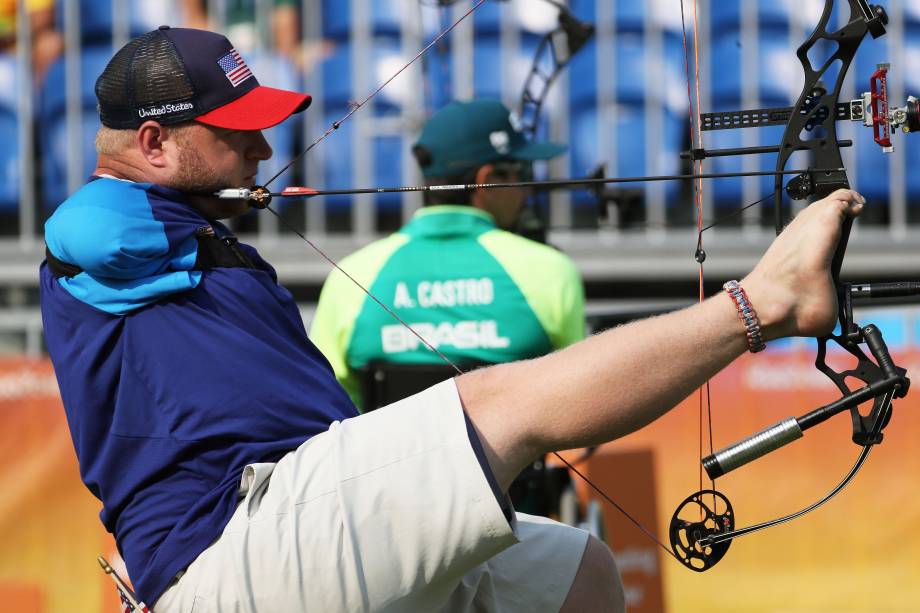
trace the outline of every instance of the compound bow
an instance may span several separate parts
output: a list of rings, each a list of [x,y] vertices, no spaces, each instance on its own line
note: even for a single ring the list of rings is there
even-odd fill
[[[679,505],[668,528],[672,551],[684,565],[696,571],[706,571],[725,556],[732,539],[795,519],[821,506],[842,490],[855,476],[875,444],[882,442],[882,431],[890,419],[892,400],[906,395],[909,385],[905,370],[894,363],[878,328],[871,324],[862,327],[853,322],[852,298],[907,295],[917,293],[917,283],[871,284],[852,285],[838,280],[852,224],[852,217],[846,221],[832,264],[832,274],[837,288],[839,333],[819,338],[815,366],[841,390],[841,398],[799,417],[790,417],[751,436],[702,459],[703,466],[712,480],[802,437],[804,431],[845,410],[850,410],[853,428],[852,441],[863,448],[853,466],[841,482],[820,500],[795,513],[744,528],[735,528],[734,509],[726,497],[713,488],[695,492]],[[849,184],[839,147],[850,144],[837,140],[836,121],[849,119],[860,120],[873,128],[876,142],[891,152],[891,127],[908,132],[920,129],[920,106],[915,98],[909,98],[906,106],[890,110],[887,97],[887,66],[880,66],[870,79],[871,91],[858,100],[842,104],[838,102],[845,75],[866,33],[876,38],[885,34],[887,15],[882,7],[868,4],[867,0],[849,0],[850,17],[846,25],[835,31],[827,30],[834,8],[834,0],[827,0],[822,16],[813,33],[796,51],[805,73],[804,88],[794,107],[760,109],[701,115],[701,129],[726,129],[786,124],[779,146],[716,151],[692,150],[691,157],[696,160],[721,155],[736,155],[777,152],[776,171],[783,171],[794,151],[808,151],[817,170],[810,170],[791,179],[784,189],[792,199],[821,198]],[[838,346],[857,359],[855,368],[837,372],[826,362],[829,342]],[[783,203],[783,175],[776,174],[774,202],[777,233],[788,222]],[[830,45],[833,50],[819,67],[813,66],[808,54],[818,45]],[[837,70],[832,87],[826,88],[821,82]],[[859,404],[872,400],[868,414],[859,413]],[[846,379],[856,379],[864,385],[852,390]],[[867,346],[871,359],[860,346]]]
[[[886,66],[881,66],[871,79],[871,91],[858,100],[838,103],[845,74],[866,34],[878,37],[884,34],[888,18],[883,9],[864,0],[848,0],[851,15],[846,25],[835,31],[827,30],[836,2],[828,0],[815,31],[796,51],[805,72],[805,86],[794,107],[774,108],[699,115],[700,130],[727,129],[786,124],[782,140],[778,146],[718,150],[692,149],[688,156],[697,161],[714,156],[777,153],[776,171],[765,173],[700,173],[670,177],[597,178],[493,184],[325,190],[294,186],[272,193],[267,186],[338,127],[463,20],[486,1],[479,0],[468,12],[437,36],[403,68],[333,125],[262,187],[223,189],[216,194],[222,198],[248,200],[254,208],[268,208],[273,197],[310,197],[334,194],[399,192],[438,189],[463,190],[516,187],[564,187],[653,180],[695,179],[769,174],[775,177],[774,205],[778,232],[788,220],[783,204],[783,189],[794,199],[820,198],[849,185],[839,148],[851,143],[836,140],[836,120],[860,120],[873,128],[876,142],[890,151],[892,127],[908,132],[920,130],[920,102],[910,97],[904,107],[890,109],[887,97]],[[705,571],[723,558],[734,538],[795,519],[827,502],[851,481],[874,445],[882,441],[882,431],[891,417],[892,400],[906,395],[909,385],[906,370],[894,364],[878,328],[871,324],[861,327],[852,320],[852,299],[913,295],[920,292],[920,283],[851,284],[838,281],[852,221],[846,223],[831,266],[838,293],[839,333],[819,338],[816,367],[833,381],[843,396],[800,417],[790,417],[742,441],[702,459],[703,466],[712,480],[801,437],[804,431],[847,409],[851,412],[854,442],[863,448],[855,464],[842,481],[818,502],[784,517],[736,530],[732,505],[724,495],[714,489],[702,489],[684,500],[675,512],[669,527],[670,549],[611,498],[560,457],[577,474],[669,554],[693,570]],[[858,364],[850,370],[835,371],[825,362],[830,342],[854,356]],[[807,54],[818,44],[836,45],[836,50],[819,66],[814,68]],[[795,151],[809,151],[812,165],[807,171],[785,169]],[[292,230],[398,320],[398,316],[353,279],[298,230]],[[836,65],[837,75],[830,90],[820,83]],[[463,372],[420,336],[419,340],[457,370]],[[872,407],[866,416],[860,413],[858,405],[872,400]],[[857,379],[865,385],[851,390],[846,379]],[[797,175],[783,188],[783,177],[788,174]],[[698,260],[706,258],[700,247]]]

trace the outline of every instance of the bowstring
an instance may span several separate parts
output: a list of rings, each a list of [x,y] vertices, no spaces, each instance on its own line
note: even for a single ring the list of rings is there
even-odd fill
[[[264,189],[336,130],[360,108],[375,97],[385,87],[420,58],[432,47],[483,4],[487,0],[478,0],[470,9],[433,39],[407,63],[362,101],[354,104],[346,115],[334,123],[318,138],[288,163],[264,184]],[[293,232],[305,242],[318,254],[362,291],[385,311],[403,326],[427,348],[455,370],[458,375],[466,374],[463,370],[414,329],[359,281],[346,271],[330,256],[270,206],[264,207],[279,219],[283,225]],[[557,452],[553,450],[552,454],[582,480],[668,554],[678,560],[678,556],[631,514],[618,504],[587,476]]]
[[[427,348],[438,356],[459,374],[464,374],[464,371],[413,328],[393,310],[372,293],[367,287],[346,271],[330,256],[320,248],[303,233],[295,227],[276,211],[269,206],[265,208],[276,216],[284,226],[296,234],[324,259],[349,280],[409,331]]]
[[[332,258],[270,206],[265,208],[278,218],[282,224],[297,235],[338,271],[348,279],[371,299],[402,325],[426,347],[456,371],[457,375],[462,375],[466,372],[433,345],[361,283],[345,270]],[[585,474],[577,468],[557,451],[550,452],[570,470],[579,477],[591,488],[616,509],[668,554],[679,560],[678,556],[673,552],[644,525],[615,501]]]
[[[697,0],[693,0],[693,77],[691,77],[690,58],[687,37],[686,10],[684,0],[680,0],[683,45],[686,77],[691,151],[695,149],[703,150],[701,127],[700,60],[698,5]],[[698,264],[698,298],[701,303],[705,300],[705,276],[704,269],[705,251],[703,245],[703,233],[709,226],[704,227],[703,184],[701,178],[693,182],[693,194],[696,207],[697,238],[696,257]],[[711,388],[709,379],[698,389],[698,431],[699,457],[701,461],[705,454],[704,439],[704,413],[708,431],[708,446],[710,454],[713,449]],[[691,159],[691,174],[703,174],[703,159]],[[703,468],[700,460],[698,479],[699,491],[703,490]],[[710,489],[715,489],[714,482]]]
[[[703,148],[701,129],[701,111],[700,74],[699,26],[698,11],[699,0],[694,0],[694,42],[696,97],[696,123],[699,149]],[[708,453],[714,452],[713,433],[712,401],[710,381],[708,379],[705,385],[706,391],[706,401],[708,440]],[[697,215],[698,219],[698,241],[702,249],[702,239],[704,214],[703,213],[703,185],[702,180],[698,179]],[[700,264],[700,301],[705,300],[704,289],[704,279],[702,262]],[[701,448],[700,475],[703,473],[702,461],[703,453]],[[715,481],[710,481],[710,489],[715,490]],[[702,158],[699,162],[699,169],[703,171],[703,161]],[[712,497],[715,505],[715,496]]]

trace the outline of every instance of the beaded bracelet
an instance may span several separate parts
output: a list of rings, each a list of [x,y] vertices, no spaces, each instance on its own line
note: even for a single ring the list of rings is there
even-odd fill
[[[724,283],[723,288],[735,304],[740,319],[745,329],[750,352],[755,353],[759,352],[765,349],[765,343],[763,339],[760,323],[757,315],[745,291],[735,279]]]

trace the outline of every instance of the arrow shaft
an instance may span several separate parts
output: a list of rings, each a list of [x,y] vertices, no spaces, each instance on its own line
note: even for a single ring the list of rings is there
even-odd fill
[[[754,176],[799,175],[809,171],[798,170],[706,173],[612,178],[587,178],[556,180],[526,181],[499,183],[484,183],[418,186],[337,189],[327,190],[314,190],[310,188],[288,188],[280,192],[271,192],[271,197],[294,197],[307,198],[320,196],[421,192],[454,191],[471,191],[477,189],[525,188],[542,189],[617,184],[722,178]]]

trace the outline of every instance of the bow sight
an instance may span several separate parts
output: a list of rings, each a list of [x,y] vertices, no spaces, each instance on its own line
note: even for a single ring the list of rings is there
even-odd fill
[[[875,141],[885,153],[893,153],[894,147],[891,138],[893,130],[908,133],[920,131],[920,100],[913,96],[908,96],[905,104],[899,108],[890,106],[887,81],[890,64],[878,64],[876,71],[870,77],[870,90],[853,100],[835,104],[833,110],[833,121],[861,121],[864,126],[872,128]],[[793,115],[793,107],[773,107],[767,108],[700,114],[701,130],[706,131],[787,125]],[[828,93],[825,87],[819,84],[805,96],[799,115],[809,116],[803,127],[811,133],[829,117],[830,107],[819,106],[819,102]],[[779,153],[780,145],[715,149],[696,148],[681,154],[684,159],[700,160],[712,157],[722,157],[753,154]],[[818,184],[811,170],[791,180],[785,190],[792,199],[801,200],[816,193]],[[852,140],[836,140],[838,147],[852,147]],[[800,144],[794,148],[798,151],[808,149],[806,145]]]

